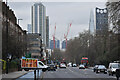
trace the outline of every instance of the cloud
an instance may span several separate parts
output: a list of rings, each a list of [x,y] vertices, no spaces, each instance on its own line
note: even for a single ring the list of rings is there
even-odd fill
[[[73,23],[69,34],[68,37],[68,38],[73,37],[79,34],[79,32],[81,32],[87,29],[88,29],[89,25],[88,27],[89,21],[89,17],[91,9],[96,8],[94,7],[98,6],[102,8],[105,7],[105,3],[99,2],[100,3],[92,2],[43,2],[43,3],[46,7],[46,13],[50,18],[50,37],[51,39],[54,31],[55,22],[57,24],[56,35],[56,37],[61,38],[63,39],[64,37],[64,33],[66,33],[67,29],[69,23],[71,22]],[[8,3],[10,7],[13,11],[14,11],[16,16],[18,17],[16,18],[21,18],[24,20],[20,21],[20,25],[21,25],[23,29],[27,29],[27,24],[31,23],[31,6],[35,3],[31,2],[10,2]]]
[[[108,0],[10,0],[10,2],[106,2]],[[114,0],[117,1],[119,0]],[[6,0],[2,0],[4,1]]]

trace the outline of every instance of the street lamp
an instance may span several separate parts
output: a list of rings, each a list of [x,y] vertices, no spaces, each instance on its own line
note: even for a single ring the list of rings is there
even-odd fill
[[[7,57],[6,62],[7,60],[6,67],[6,74],[8,74],[8,65],[9,67],[8,62],[8,20],[7,7],[7,0],[6,1],[6,53]]]
[[[19,26],[19,21],[24,19],[18,19],[18,24]]]

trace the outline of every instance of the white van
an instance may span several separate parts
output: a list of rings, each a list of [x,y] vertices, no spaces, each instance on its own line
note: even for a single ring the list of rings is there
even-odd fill
[[[41,68],[43,70],[41,71],[46,71],[48,68],[49,67],[42,62],[43,61],[38,61],[38,68]]]
[[[120,63],[110,63],[109,66],[108,71],[109,75],[110,75],[114,76],[112,75],[116,73],[116,69],[119,69],[120,67]]]
[[[37,60],[39,59],[31,58],[24,58],[26,59],[21,59],[21,68],[25,70],[26,71],[38,69],[42,69],[42,71],[46,71],[48,68],[48,66],[43,63],[44,62]]]

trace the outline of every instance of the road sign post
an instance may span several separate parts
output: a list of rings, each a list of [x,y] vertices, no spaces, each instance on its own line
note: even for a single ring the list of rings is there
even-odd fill
[[[34,70],[34,80],[36,80],[36,70]]]

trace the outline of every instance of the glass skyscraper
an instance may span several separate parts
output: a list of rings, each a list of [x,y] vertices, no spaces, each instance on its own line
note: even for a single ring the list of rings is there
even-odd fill
[[[96,11],[95,9],[96,13],[96,28],[95,26],[96,34],[99,35],[104,35],[108,30],[108,12],[107,8],[101,9],[96,7]]]
[[[28,33],[32,33],[32,28],[31,24],[28,24],[27,27]]]
[[[63,41],[62,42],[62,49],[66,49],[66,40],[65,40]]]
[[[60,40],[56,40],[56,48],[60,49]]]
[[[60,49],[60,40],[55,40],[55,48]],[[54,47],[54,40],[50,40],[50,49],[52,49],[53,51]]]
[[[90,34],[94,34],[95,32],[94,19],[94,15],[92,10],[91,9],[90,15],[89,28],[89,30]]]
[[[43,40],[43,44],[46,45],[46,10],[45,6],[41,3],[35,3],[32,7],[32,33],[37,33],[41,34],[41,36]]]
[[[49,16],[46,16],[46,45],[48,49],[49,47]]]

